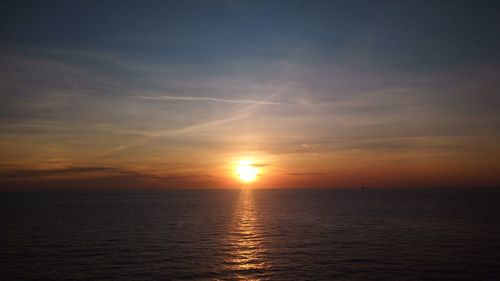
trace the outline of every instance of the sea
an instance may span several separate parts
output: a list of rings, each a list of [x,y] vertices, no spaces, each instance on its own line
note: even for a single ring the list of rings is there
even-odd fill
[[[88,191],[0,192],[0,280],[403,280],[500,280],[500,189],[287,189],[254,190],[249,188],[233,190]]]

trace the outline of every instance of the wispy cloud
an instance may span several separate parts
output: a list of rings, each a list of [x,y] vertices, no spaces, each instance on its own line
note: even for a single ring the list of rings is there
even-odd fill
[[[246,105],[235,112],[230,113],[228,117],[223,117],[214,120],[202,122],[173,130],[158,130],[158,131],[149,133],[141,139],[130,144],[124,145],[113,149],[105,156],[113,155],[117,152],[121,152],[128,149],[145,145],[151,140],[157,138],[165,138],[193,133],[203,129],[208,129],[216,127],[242,119],[252,115],[255,110],[264,105],[278,105],[279,103],[268,102],[273,98],[281,94],[288,87],[282,86],[271,93],[263,100],[259,101],[247,100],[230,100],[235,102],[238,101]],[[195,99],[213,99],[207,97],[174,97],[183,100],[185,98],[188,100]],[[138,98],[149,98],[146,96],[135,96]],[[216,99],[220,101],[225,99]],[[172,95],[167,97],[173,97]],[[163,96],[159,96],[158,98]]]
[[[4,178],[40,178],[56,176],[81,176],[86,174],[101,173],[124,174],[130,173],[129,171],[121,169],[110,167],[67,167],[69,168],[47,169],[12,169],[8,170],[0,171],[0,175]]]
[[[176,188],[188,186],[192,188],[207,187],[207,186],[216,187],[218,182],[217,176],[201,171],[192,171],[164,173],[109,166],[69,166],[62,168],[46,168],[40,169],[34,168],[18,169],[16,168],[0,167],[0,190],[4,190],[24,188],[46,189],[73,188],[73,189],[88,188],[92,189],[97,188],[111,189],[114,188],[137,188],[141,187],[154,188]]]
[[[116,167],[104,166],[84,166],[80,167],[71,167],[48,169],[8,169],[0,170],[1,179],[29,179],[54,178],[73,178],[75,179],[87,177],[93,178],[106,177],[120,177],[127,176],[134,177],[138,179],[154,179],[171,180],[190,179],[207,178],[212,177],[212,175],[206,174],[188,173],[190,174],[162,174],[143,172]]]
[[[195,132],[198,130],[210,128],[216,126],[221,125],[235,121],[247,117],[248,115],[244,114],[230,117],[197,124],[174,130],[168,130],[152,132],[144,134],[143,138],[140,139],[130,144],[119,146],[114,148],[100,157],[109,157],[113,155],[117,152],[121,152],[125,150],[142,146],[147,144],[151,140],[157,138],[165,138],[188,134]]]
[[[149,100],[164,101],[201,101],[220,102],[225,103],[248,104],[272,105],[279,105],[282,103],[273,102],[262,100],[240,99],[229,99],[219,98],[200,96],[189,97],[179,96],[170,96],[133,96],[132,98]]]
[[[303,173],[293,172],[291,173],[287,173],[287,175],[296,176],[316,176],[323,175],[326,173],[322,172],[305,172]]]

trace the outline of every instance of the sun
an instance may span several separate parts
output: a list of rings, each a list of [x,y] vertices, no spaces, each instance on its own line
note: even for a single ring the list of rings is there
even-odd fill
[[[240,180],[245,183],[249,183],[255,181],[257,178],[259,174],[259,170],[252,161],[247,159],[244,159],[239,161],[236,167],[236,173]]]

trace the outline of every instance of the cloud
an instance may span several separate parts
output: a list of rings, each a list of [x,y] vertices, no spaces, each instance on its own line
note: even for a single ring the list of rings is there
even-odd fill
[[[272,105],[279,105],[282,103],[271,102],[263,100],[238,99],[227,99],[210,97],[198,96],[192,97],[182,96],[135,96],[131,98],[150,100],[167,101],[201,101],[220,102],[225,103],[248,104]]]
[[[5,179],[10,178],[10,179],[23,178],[38,178],[66,176],[81,176],[89,174],[120,174],[127,174],[136,173],[127,170],[111,167],[105,167],[97,166],[95,167],[73,167],[54,169],[9,169],[2,171],[0,171],[0,175]]]
[[[305,172],[303,173],[294,172],[290,173],[287,173],[287,175],[296,176],[312,176],[323,175],[326,173],[322,172]]]
[[[209,186],[214,187],[218,187],[218,180],[216,176],[200,172],[164,174],[158,173],[154,173],[122,168],[101,166],[90,166],[86,167],[75,167],[48,169],[16,169],[4,167],[0,170],[0,190],[19,189],[92,189],[137,188],[201,188]]]
[[[214,176],[207,174],[171,174],[173,175],[169,175],[160,177],[158,178],[170,180],[191,179],[207,178],[211,178]]]
[[[256,167],[266,167],[270,166],[270,164],[264,163],[255,163],[251,164],[251,166]]]
[[[150,179],[173,180],[207,178],[212,177],[212,175],[191,173],[187,174],[168,174],[164,175],[156,173],[150,173],[115,167],[99,166],[88,166],[84,167],[69,167],[65,168],[43,169],[6,169],[0,170],[0,176],[4,179],[25,179],[29,178],[33,179],[50,178],[56,177],[57,178],[75,178],[89,177],[93,178],[108,177],[116,177],[131,176],[138,179]]]

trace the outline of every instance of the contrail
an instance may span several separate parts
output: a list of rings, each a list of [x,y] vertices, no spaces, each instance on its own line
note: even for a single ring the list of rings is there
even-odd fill
[[[256,100],[242,99],[227,99],[210,97],[198,96],[191,97],[171,96],[134,96],[134,98],[150,100],[169,101],[169,100],[186,101],[203,101],[220,102],[227,103],[250,104],[273,105],[279,105],[280,103],[265,101]]]

